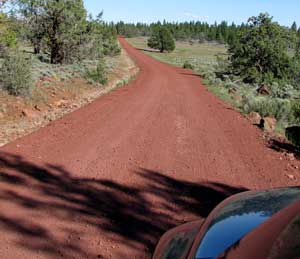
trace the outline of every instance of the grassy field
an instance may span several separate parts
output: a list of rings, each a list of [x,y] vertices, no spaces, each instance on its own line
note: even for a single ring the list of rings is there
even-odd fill
[[[225,45],[217,44],[212,44],[206,43],[200,44],[196,43],[191,45],[190,43],[186,42],[176,42],[176,47],[175,51],[171,53],[167,53],[153,52],[146,51],[147,54],[161,61],[177,66],[182,67],[185,61],[189,61],[195,68],[197,70],[201,68],[210,67],[216,64],[216,55],[226,55],[226,49]],[[147,44],[147,38],[140,37],[138,38],[131,38],[127,39],[129,43],[137,48],[144,49],[148,49]]]

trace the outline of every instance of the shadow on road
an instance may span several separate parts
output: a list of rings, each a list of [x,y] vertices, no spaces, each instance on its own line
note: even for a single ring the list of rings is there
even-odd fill
[[[136,48],[136,50],[144,51],[145,52],[149,52],[160,53],[160,51],[158,50],[143,48]]]
[[[180,73],[181,75],[194,77],[201,78],[202,78],[202,76],[198,74],[194,73],[193,73],[183,72],[185,73]]]
[[[18,156],[0,152],[0,200],[2,211],[0,211],[0,227],[2,235],[14,235],[15,246],[20,246],[28,250],[38,251],[52,257],[77,255],[77,257],[86,258],[102,257],[98,254],[94,254],[82,245],[81,236],[90,234],[81,232],[82,228],[77,226],[83,225],[88,229],[92,228],[101,236],[116,242],[121,242],[134,249],[142,249],[143,253],[151,252],[162,234],[167,230],[184,222],[176,219],[176,215],[187,214],[195,218],[206,217],[215,206],[228,196],[246,190],[217,183],[195,183],[180,180],[167,176],[162,173],[143,169],[133,172],[141,181],[137,184],[129,186],[106,180],[75,177],[61,166],[47,164],[42,166],[35,165]],[[64,229],[58,228],[55,222],[63,223]],[[13,208],[13,213],[9,213],[5,206]],[[57,235],[58,230],[61,234]],[[70,240],[61,236],[70,238]]]
[[[282,141],[277,140],[275,139],[271,139],[268,144],[269,148],[270,148],[278,152],[285,152],[294,154],[297,159],[299,159],[300,157],[300,148],[292,144]]]

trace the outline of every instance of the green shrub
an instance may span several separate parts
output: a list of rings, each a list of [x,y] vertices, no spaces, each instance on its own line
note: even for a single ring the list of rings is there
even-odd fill
[[[292,116],[291,109],[292,111],[292,106],[290,101],[286,99],[275,98],[263,97],[256,97],[252,95],[244,97],[244,104],[242,108],[243,111],[247,114],[253,111],[259,113],[262,117],[269,116],[273,116],[279,121],[283,121],[287,122],[292,120]]]
[[[120,55],[121,51],[121,50],[119,46],[115,40],[113,39],[111,39],[106,42],[104,42],[103,47],[103,54],[106,56],[111,56],[111,57],[115,56]]]
[[[224,83],[223,82],[220,78],[216,78],[215,81],[216,86],[220,86]]]
[[[273,96],[279,98],[291,98],[297,94],[296,91],[293,86],[284,81],[275,81],[270,84],[269,85],[269,89],[270,89]]]
[[[189,61],[185,61],[183,65],[183,68],[186,69],[192,69],[193,71],[194,67]]]
[[[299,124],[300,122],[300,101],[295,101],[292,105],[292,109],[291,107],[292,113],[294,120],[293,122],[297,124]]]
[[[216,75],[213,71],[206,69],[201,69],[197,71],[201,77],[205,78],[203,79],[209,79],[207,80],[212,81],[216,79]]]
[[[27,60],[24,54],[18,51],[15,51],[8,54],[4,57],[4,61],[2,66],[0,70],[1,79],[1,85],[3,89],[9,92],[9,94],[14,95],[30,96],[33,85],[30,62]]]
[[[10,47],[11,48],[16,46],[17,44],[17,36],[15,31],[13,30],[12,25],[8,20],[8,18],[6,14],[2,13],[0,13],[0,52],[4,52],[4,50],[6,47]]]
[[[239,85],[235,83],[230,80],[227,80],[224,85],[224,87],[228,89],[232,88],[236,89],[240,86]]]
[[[105,60],[103,58],[99,59],[99,60],[96,68],[91,70],[87,70],[86,74],[86,78],[95,81],[93,82],[97,82],[103,85],[107,83],[107,79],[108,80],[106,75],[107,73],[106,69]]]

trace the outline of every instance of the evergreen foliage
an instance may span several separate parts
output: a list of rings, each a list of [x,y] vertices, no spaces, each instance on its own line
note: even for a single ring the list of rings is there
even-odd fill
[[[106,84],[108,79],[107,80],[106,73],[107,73],[106,68],[105,62],[103,58],[100,58],[99,60],[96,68],[92,70],[88,70],[86,73],[86,75],[87,79],[91,79],[93,82],[97,82],[103,85]]]
[[[284,80],[289,79],[291,70],[291,59],[288,50],[288,44],[285,31],[280,25],[272,21],[272,17],[267,14],[261,14],[256,17],[251,17],[248,21],[248,29],[242,32],[238,36],[238,40],[234,43],[230,44],[229,52],[231,55],[230,59],[232,72],[243,77],[246,82],[257,82],[261,83],[266,81],[270,82],[275,79]]]
[[[1,57],[4,53],[5,48],[11,48],[16,46],[17,42],[16,32],[14,30],[6,14],[0,12],[0,55]]]
[[[51,0],[47,1],[39,0],[16,0],[20,13],[24,18],[26,30],[25,34],[27,39],[29,39],[34,47],[35,54],[39,54],[42,49],[45,53],[50,53],[50,59],[52,64],[72,63],[80,61],[87,57],[92,57],[99,58],[102,54],[115,55],[119,53],[118,46],[116,43],[116,30],[114,25],[105,24],[101,19],[102,13],[95,19],[87,17],[87,13],[84,7],[83,0]]]
[[[28,31],[27,37],[31,40],[36,53],[40,53],[40,46],[43,39],[45,40],[46,46],[50,53],[51,61],[54,64],[66,62],[70,62],[74,59],[78,59],[78,48],[83,39],[86,26],[86,12],[82,0],[51,0],[47,1],[39,0],[20,0],[18,1],[22,15],[26,18]]]
[[[185,61],[183,65],[183,68],[186,69],[194,69],[194,67],[189,61]]]
[[[166,28],[170,31],[172,35],[175,40],[189,40],[202,42],[209,41],[217,41],[221,43],[225,43],[234,42],[236,39],[236,35],[240,28],[240,26],[237,26],[233,23],[229,25],[225,21],[218,24],[216,23],[212,25],[202,22],[197,21],[178,23],[171,23],[164,21],[163,23],[159,22],[148,24],[139,23],[133,24],[131,23],[127,24],[123,22],[119,22],[115,24],[118,34],[128,37],[146,36],[149,37],[156,28],[162,26]]]
[[[151,48],[159,50],[162,54],[165,51],[170,52],[174,51],[175,47],[175,42],[169,30],[165,27],[160,26],[160,27],[154,29],[151,36],[148,41],[148,46]]]
[[[296,22],[294,22],[291,27],[291,31],[295,32],[296,33],[298,28]]]
[[[29,60],[34,61],[39,59],[39,62],[55,64],[78,64],[82,71],[81,75],[85,74],[85,64],[90,64],[89,69],[95,61],[99,61],[96,67],[87,73],[89,78],[96,82],[103,84],[107,81],[106,74],[105,56],[114,56],[120,54],[120,48],[117,42],[117,31],[115,25],[103,22],[101,12],[95,19],[91,16],[88,17],[82,0],[19,0],[3,1],[0,1],[0,58],[3,57],[0,61],[0,70],[1,75],[0,82],[0,87],[13,95],[30,95],[32,85],[31,74],[35,77],[37,68],[31,66]],[[31,47],[34,53],[25,55],[24,52],[31,52]],[[4,8],[4,2],[10,3]],[[56,67],[49,64],[50,67]]]
[[[16,51],[10,51],[4,58],[4,62],[1,67],[0,72],[0,86],[11,94],[14,95],[30,96],[32,87],[33,85],[31,73],[31,68],[30,63],[26,57],[22,52]]]

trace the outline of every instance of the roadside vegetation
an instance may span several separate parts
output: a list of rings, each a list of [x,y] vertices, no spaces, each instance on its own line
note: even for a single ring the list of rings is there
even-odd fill
[[[210,40],[206,37],[204,41],[194,40],[195,36],[191,36],[181,41],[176,41],[176,50],[172,53],[146,52],[151,56],[160,60],[177,66],[195,70],[202,77],[204,82],[212,92],[233,105],[252,120],[256,124],[271,132],[276,132],[282,134],[286,131],[286,137],[296,145],[300,144],[299,139],[294,137],[299,134],[300,114],[300,30],[295,23],[289,28],[281,26],[277,23],[267,14],[260,14],[259,16],[249,18],[248,22],[239,26],[234,26],[235,35],[230,37],[234,40]],[[146,43],[145,37],[128,38],[131,43],[140,48],[144,48]],[[225,31],[232,31],[232,26],[226,27]],[[212,28],[217,28],[222,25],[217,25]]]
[[[100,14],[95,18],[88,16],[87,12],[84,7],[82,0],[71,1],[63,0],[56,1],[24,0],[15,0],[13,1],[2,1],[0,12],[0,71],[1,75],[0,84],[0,89],[8,92],[9,94],[30,97],[37,81],[43,77],[52,77],[58,80],[67,80],[76,77],[86,78],[92,83],[102,85],[107,82],[106,73],[109,69],[106,61],[108,57],[112,57],[120,54],[120,49],[117,42],[117,33],[114,25],[105,23],[101,20],[102,14]]]
[[[126,53],[122,51],[117,40],[117,34],[115,26],[102,20],[102,12],[96,18],[88,14],[84,7],[82,0],[53,0],[48,1],[34,0],[9,0],[0,2],[0,146],[37,129],[60,117],[85,105],[101,95],[122,85],[137,73],[135,66]]]

